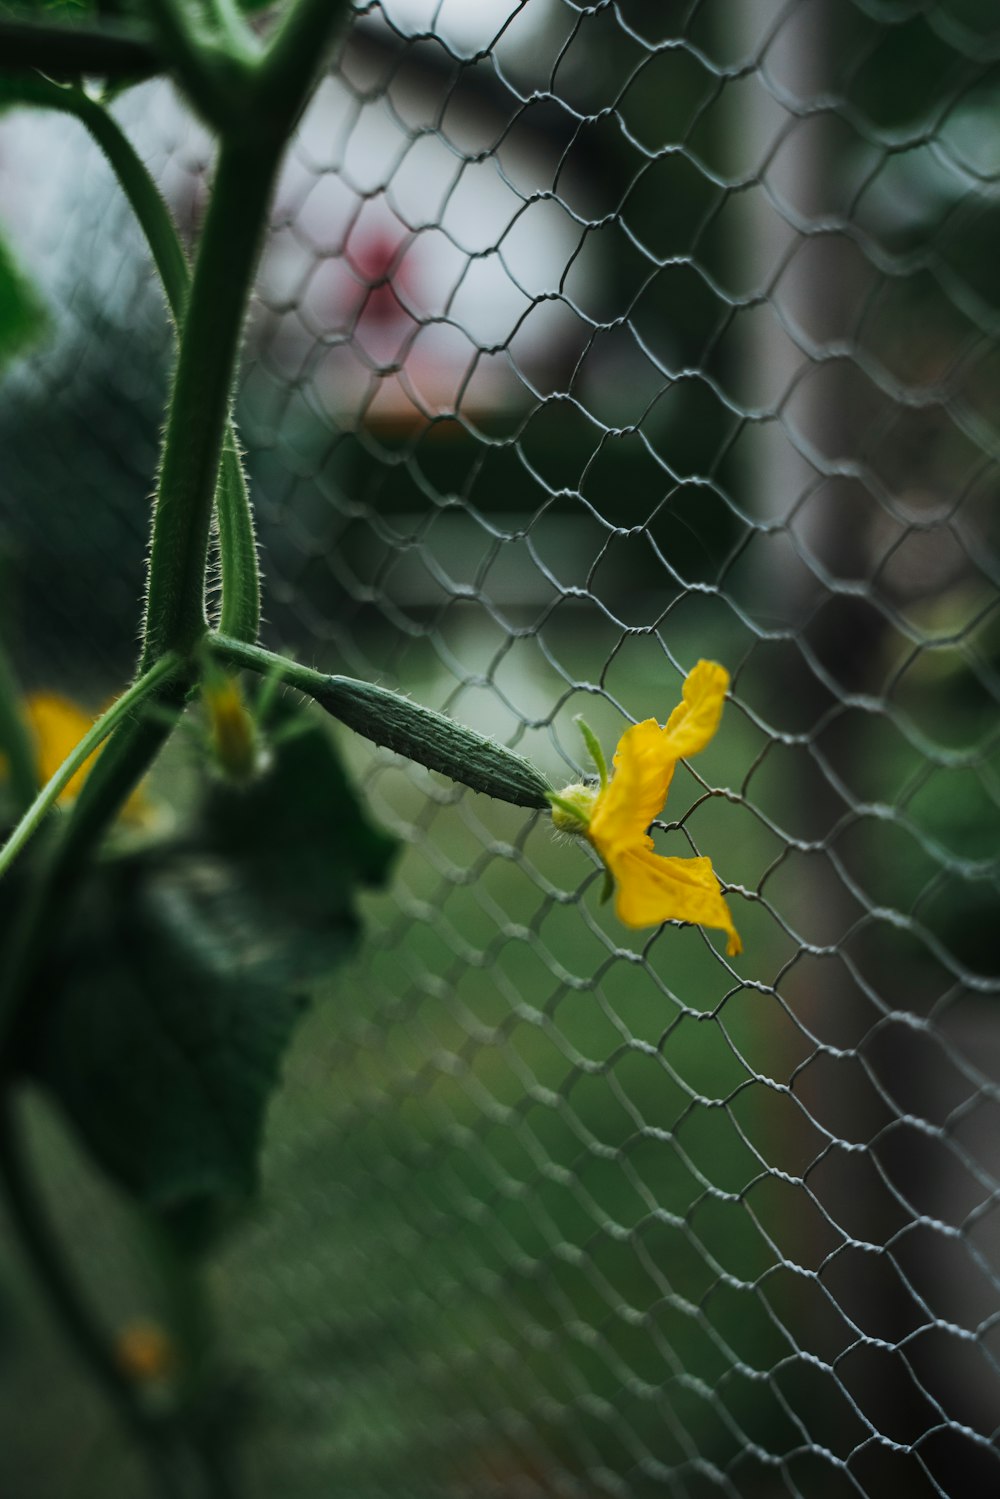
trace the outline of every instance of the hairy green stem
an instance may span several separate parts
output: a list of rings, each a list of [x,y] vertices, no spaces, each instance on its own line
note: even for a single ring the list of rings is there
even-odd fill
[[[114,1360],[107,1334],[95,1320],[81,1294],[58,1237],[39,1198],[25,1154],[19,1118],[8,1092],[0,1097],[0,1178],[10,1220],[58,1318],[63,1330],[136,1439],[147,1460],[151,1478],[161,1499],[184,1499],[184,1491],[179,1482],[169,1452],[170,1441],[160,1422],[144,1410],[135,1391]]]
[[[77,115],[105,154],[141,226],[155,261],[177,330],[182,329],[191,280],[188,263],[166,205],[143,163],[111,114],[81,89],[53,91],[72,96],[71,112]],[[221,575],[220,627],[227,633],[246,640],[256,639],[260,621],[260,575],[252,510],[235,429],[231,420],[226,429],[216,499]]]
[[[0,878],[4,875],[57,802],[58,798],[70,781],[114,729],[138,707],[167,678],[178,669],[181,660],[175,653],[167,653],[129,687],[95,722],[70,753],[47,783],[34,797],[0,851]]]
[[[182,330],[190,285],[190,274],[187,260],[168,211],[158,189],[126,136],[108,111],[77,88],[73,109],[105,154],[140,223],[156,265],[178,331]],[[256,640],[260,619],[260,576],[252,510],[235,429],[231,420],[227,425],[215,499],[221,573],[221,629],[241,639]]]
[[[64,898],[86,863],[92,851],[147,771],[181,715],[189,687],[189,678],[185,672],[165,676],[145,701],[157,712],[136,712],[124,717],[94,765],[68,815],[44,880],[54,897]]]
[[[349,11],[348,0],[295,0],[262,60],[222,53],[192,32],[179,0],[149,0],[165,46],[192,101],[222,133],[216,175],[197,260],[170,403],[153,524],[142,660],[146,666],[166,648],[189,652],[206,629],[204,586],[213,495],[235,378],[242,325],[266,226],[266,214],[281,157],[310,89],[335,23]],[[220,526],[220,544],[237,548],[237,539]],[[227,626],[234,616],[241,590],[236,588]],[[246,536],[238,554],[247,557]]]
[[[192,284],[172,392],[154,516],[142,664],[145,668],[167,648],[189,652],[206,629],[204,592],[213,498],[223,437],[228,419],[243,320],[265,227],[267,210],[283,142],[264,145],[252,139],[222,142],[215,181]]]
[[[218,626],[228,635],[250,642],[255,641],[259,632],[261,615],[261,580],[254,518],[236,430],[231,420],[227,427],[221,461],[221,473],[216,495],[216,510],[221,578],[221,604]]]
[[[178,332],[182,328],[191,281],[188,263],[170,215],[158,189],[124,133],[109,112],[80,89],[66,90],[53,87],[53,93],[70,97],[65,106],[82,121],[107,158],[141,226],[154,259]],[[216,497],[221,575],[221,629],[241,639],[255,640],[260,623],[260,577],[252,510],[235,430],[231,421],[227,426]]]
[[[166,204],[149,172],[126,135],[106,107],[78,86],[63,88],[53,84],[47,103],[78,118],[105,156],[137,219],[145,237],[161,280],[170,310],[178,329],[183,325],[190,275],[186,257]]]

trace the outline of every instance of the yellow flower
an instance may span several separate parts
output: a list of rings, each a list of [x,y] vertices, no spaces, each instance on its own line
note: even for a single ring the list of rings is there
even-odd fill
[[[91,727],[94,718],[73,701],[57,693],[39,692],[28,695],[22,702],[22,713],[34,744],[38,781],[44,786]],[[60,805],[69,802],[77,797],[100,750],[98,748],[75,774],[63,789],[58,799]],[[137,788],[127,800],[121,814],[124,819],[139,822],[146,821],[150,806],[141,788]],[[0,777],[7,774],[5,758],[0,757]]]
[[[93,718],[71,700],[56,693],[34,693],[23,701],[23,714],[34,741],[39,782],[44,786],[92,726]],[[73,801],[79,793],[96,757],[96,752],[76,773],[60,793],[59,803]]]
[[[624,924],[637,929],[675,919],[726,931],[728,955],[735,956],[743,949],[709,857],[674,858],[657,855],[647,829],[663,808],[677,762],[703,749],[717,731],[729,682],[728,672],[717,663],[700,660],[684,682],[682,699],[662,728],[654,718],[633,725],[621,737],[614,758],[614,775],[609,779],[600,749],[588,728],[580,726],[600,773],[600,786],[572,785],[553,797],[553,823],[559,828],[586,836],[600,857],[616,890],[615,912]]]
[[[176,1350],[170,1335],[159,1323],[143,1318],[136,1318],[120,1329],[114,1343],[115,1360],[122,1373],[138,1384],[147,1384],[162,1381],[175,1371],[177,1360]]]

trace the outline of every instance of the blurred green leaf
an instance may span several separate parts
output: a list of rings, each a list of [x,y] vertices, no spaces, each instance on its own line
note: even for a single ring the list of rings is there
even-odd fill
[[[105,1171],[191,1243],[200,1243],[253,1188],[265,1110],[278,1079],[283,1052],[303,1006],[302,987],[328,975],[354,947],[360,929],[353,898],[359,885],[378,883],[385,875],[395,845],[366,820],[324,730],[312,724],[283,743],[272,770],[245,792],[215,784],[206,797],[195,828],[166,845],[106,861],[92,879],[44,985],[48,998],[29,1042],[31,1070],[62,1106]]]
[[[41,302],[34,289],[19,270],[4,241],[0,238],[0,369],[10,359],[18,354],[44,330],[46,320]]]
[[[90,0],[0,0],[0,22],[6,19],[43,22],[55,25],[76,22],[91,18],[105,11],[105,7]]]
[[[148,19],[148,10],[141,0],[0,0],[0,20],[5,18],[38,20],[56,24],[69,24],[80,21],[125,20],[141,21]],[[240,9],[248,13],[281,8],[274,0],[237,0]]]
[[[8,77],[22,82],[37,68],[49,80],[79,80],[82,76],[104,78],[112,85],[105,98],[168,69],[145,0],[0,0],[0,70],[9,70]],[[268,8],[269,0],[236,0],[237,7],[250,14]],[[0,87],[0,109],[17,101],[18,90]],[[216,16],[214,29],[216,43],[225,46],[224,27]],[[206,15],[203,19],[206,31],[213,31],[212,18]],[[51,103],[50,97],[26,102]]]
[[[252,916],[259,947],[249,958],[259,978],[301,982],[320,978],[342,954],[345,936],[337,918],[351,911],[352,892],[359,884],[380,885],[396,848],[393,840],[373,826],[359,805],[325,728],[311,713],[281,711],[274,728],[280,741],[274,769],[245,789],[218,779],[210,788],[202,814],[201,839],[205,853],[240,871],[240,907]]]

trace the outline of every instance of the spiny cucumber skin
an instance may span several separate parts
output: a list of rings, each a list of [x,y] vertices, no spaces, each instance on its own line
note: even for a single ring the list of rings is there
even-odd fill
[[[364,737],[484,794],[515,805],[547,810],[549,785],[540,772],[524,758],[492,740],[431,709],[425,708],[384,688],[351,678],[333,676],[310,688],[313,697],[333,716]]]

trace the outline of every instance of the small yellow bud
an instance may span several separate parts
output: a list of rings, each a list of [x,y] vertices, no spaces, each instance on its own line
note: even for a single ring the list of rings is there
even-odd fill
[[[260,746],[254,721],[244,702],[238,681],[233,677],[221,676],[207,681],[203,688],[203,697],[209,721],[209,734],[212,750],[221,769],[233,780],[244,781],[251,779],[261,768]]]
[[[144,1384],[162,1381],[172,1373],[176,1364],[176,1354],[173,1342],[166,1330],[158,1323],[148,1319],[133,1319],[119,1331],[114,1347],[116,1361],[123,1374],[138,1384]]]

